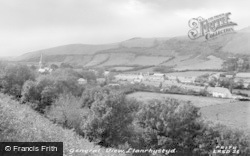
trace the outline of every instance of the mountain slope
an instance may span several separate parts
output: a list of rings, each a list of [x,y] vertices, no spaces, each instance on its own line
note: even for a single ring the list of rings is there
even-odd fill
[[[170,38],[134,38],[121,42],[103,45],[93,45],[75,44],[62,46],[28,53],[16,58],[17,61],[30,62],[38,62],[41,52],[44,56],[44,60],[49,63],[58,63],[67,62],[72,64],[91,67],[110,66],[133,66],[138,65],[142,66],[159,65],[178,66],[179,69],[185,69],[180,66],[187,66],[188,62],[191,69],[192,63],[197,63],[195,68],[205,65],[202,69],[209,67],[210,63],[214,64],[214,61],[208,61],[211,60],[217,60],[216,65],[219,70],[221,64],[226,57],[230,55],[250,55],[250,26],[237,32],[220,36],[216,38],[207,41],[203,38],[195,40],[190,40],[187,36],[183,36]],[[170,62],[176,62],[171,64]]]

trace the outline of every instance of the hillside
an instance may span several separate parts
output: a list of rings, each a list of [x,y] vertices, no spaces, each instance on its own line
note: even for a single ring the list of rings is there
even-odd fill
[[[250,26],[239,31],[221,36],[207,41],[203,39],[194,40],[190,40],[187,36],[183,36],[170,38],[134,38],[121,42],[103,45],[96,45],[74,44],[61,46],[27,53],[14,59],[15,61],[28,62],[38,62],[42,52],[45,62],[58,64],[65,62],[75,65],[90,67],[101,67],[105,66],[109,67],[122,66],[126,67],[130,66],[154,66],[158,65],[175,66],[175,68],[179,70],[192,69],[220,69],[223,60],[229,56],[236,55],[250,55]]]
[[[65,129],[53,123],[33,110],[27,105],[21,105],[16,101],[13,100],[8,96],[1,93],[0,96],[0,141],[5,142],[40,142],[63,142],[64,150],[63,152],[65,156],[71,156],[69,155],[80,156],[107,156],[124,155],[126,154],[118,153],[106,152],[106,149],[96,145],[81,137],[74,132],[74,130]],[[100,152],[88,152],[90,153],[82,152],[72,152],[72,150],[100,150]]]

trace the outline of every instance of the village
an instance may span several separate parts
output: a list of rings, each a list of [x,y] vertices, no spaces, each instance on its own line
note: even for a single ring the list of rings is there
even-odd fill
[[[158,73],[123,73],[115,75],[114,81],[119,84],[127,83],[136,84],[134,83],[143,84],[147,86],[152,86],[161,88],[161,91],[163,91],[167,88],[172,86],[176,86],[183,89],[198,92],[200,92],[204,90],[208,92],[212,97],[220,98],[239,99],[249,99],[249,98],[238,95],[232,94],[232,90],[231,92],[228,88],[223,87],[217,82],[214,86],[210,86],[207,82],[203,83],[198,82],[197,80],[200,76],[179,76],[174,73],[166,73],[168,74]],[[214,73],[207,74],[208,78],[207,76],[208,81],[217,80],[219,80],[227,78],[231,79],[234,83],[236,83],[240,81],[244,81],[242,90],[243,89],[247,89],[249,87],[250,81],[250,74],[248,73],[240,73],[236,74],[235,78],[232,78],[232,74],[215,73]]]

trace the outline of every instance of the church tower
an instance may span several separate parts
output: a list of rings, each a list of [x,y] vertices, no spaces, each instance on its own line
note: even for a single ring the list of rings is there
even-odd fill
[[[42,61],[43,57],[42,52],[41,54],[39,64],[39,69],[42,69],[43,67],[43,59]]]

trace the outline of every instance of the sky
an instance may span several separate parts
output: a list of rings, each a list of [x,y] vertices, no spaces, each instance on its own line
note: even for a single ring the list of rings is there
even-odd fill
[[[104,44],[118,42],[130,39],[136,37],[148,38],[155,37],[170,37],[186,35],[189,30],[188,22],[191,18],[195,18],[200,16],[204,18],[209,18],[223,13],[232,12],[230,19],[239,25],[234,29],[238,30],[250,26],[250,0],[0,0],[0,57],[11,56],[17,56],[25,53],[53,47],[70,44]]]

